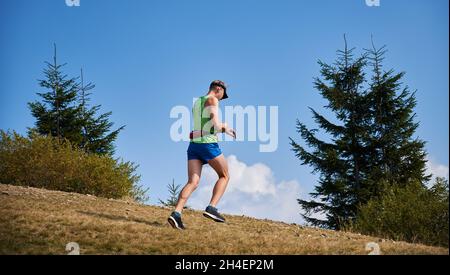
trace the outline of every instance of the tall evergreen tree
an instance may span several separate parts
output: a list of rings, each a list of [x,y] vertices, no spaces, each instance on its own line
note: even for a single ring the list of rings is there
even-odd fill
[[[410,93],[408,87],[401,88],[401,80],[405,73],[396,74],[391,70],[386,72],[382,71],[382,63],[385,52],[385,48],[367,50],[363,56],[353,61],[352,50],[348,50],[340,51],[335,65],[329,65],[319,62],[323,79],[316,79],[315,87],[329,103],[326,107],[334,113],[340,124],[334,124],[312,109],[314,119],[325,132],[331,135],[331,142],[320,141],[316,136],[317,129],[310,130],[302,123],[297,120],[297,129],[307,146],[313,148],[311,153],[291,139],[292,149],[303,163],[313,167],[315,172],[320,172],[319,182],[311,196],[313,201],[297,200],[305,212],[304,219],[313,225],[339,229],[356,216],[358,207],[368,202],[371,198],[379,196],[386,185],[398,184],[403,185],[416,181],[425,182],[430,178],[425,175],[425,154],[423,141],[412,138],[419,124],[414,121],[413,109],[416,105],[414,93]],[[368,65],[373,69],[369,87],[365,89],[366,76],[364,72]],[[326,213],[326,220],[320,220],[311,215],[315,213]]]
[[[81,83],[78,82],[80,78],[69,78],[62,73],[62,67],[67,64],[58,64],[56,56],[56,44],[54,50],[53,63],[46,62],[47,68],[44,70],[45,80],[39,80],[39,85],[44,88],[50,90],[44,93],[38,93],[39,96],[43,98],[43,102],[36,101],[29,104],[32,114],[36,119],[35,128],[29,130],[31,132],[36,132],[43,135],[49,135],[69,140],[71,143],[81,148],[90,153],[101,154],[108,154],[112,155],[114,152],[114,143],[119,133],[124,127],[123,126],[115,130],[111,130],[113,123],[109,121],[112,112],[97,115],[101,105],[89,106],[91,91],[96,86],[91,83],[84,84],[83,73],[81,70]]]
[[[81,147],[85,149],[86,151],[98,154],[108,154],[112,155],[114,152],[114,142],[122,129],[126,126],[122,126],[115,130],[111,131],[113,123],[108,120],[112,113],[112,112],[104,113],[98,116],[96,115],[102,105],[97,105],[90,107],[88,102],[90,101],[91,90],[95,88],[95,85],[91,83],[84,84],[84,78],[83,71],[81,68],[81,79],[80,98],[81,114],[83,123],[82,124],[82,138]]]
[[[323,79],[316,78],[315,87],[328,102],[326,108],[332,111],[340,123],[338,124],[332,122],[311,108],[315,122],[327,133],[331,135],[331,141],[320,140],[317,136],[318,129],[308,129],[306,125],[297,120],[297,130],[308,146],[312,149],[311,153],[291,139],[291,146],[297,157],[305,164],[312,166],[314,173],[320,172],[319,182],[311,196],[317,200],[297,200],[306,212],[303,216],[312,225],[339,229],[343,225],[356,214],[359,193],[363,185],[367,171],[367,159],[364,141],[367,134],[367,107],[366,94],[362,87],[365,77],[363,70],[366,63],[364,56],[354,58],[352,49],[348,49],[346,41],[344,50],[339,50],[336,64],[330,65],[319,61]],[[326,220],[317,219],[311,215],[315,213],[326,213]]]
[[[82,122],[80,119],[80,113],[81,109],[77,102],[77,98],[79,89],[79,85],[76,78],[69,78],[60,70],[67,64],[58,64],[56,56],[56,45],[54,45],[54,52],[53,63],[46,62],[47,67],[44,71],[45,79],[39,81],[40,86],[48,90],[47,92],[37,93],[43,100],[43,102],[36,101],[28,104],[32,114],[36,118],[35,129],[29,129],[43,135],[49,135],[60,138],[65,138],[76,144],[80,144],[82,139],[80,134],[81,132]]]
[[[372,193],[378,194],[381,186],[375,183],[382,181],[389,185],[395,184],[404,186],[413,181],[417,181],[424,183],[430,180],[431,175],[426,175],[426,153],[424,148],[425,142],[417,138],[414,138],[414,134],[419,125],[415,120],[416,115],[414,109],[417,103],[415,96],[415,92],[411,93],[408,86],[402,87],[402,80],[405,74],[404,72],[396,73],[392,69],[387,71],[383,71],[383,63],[386,52],[386,47],[376,48],[372,40],[372,48],[366,50],[369,63],[372,69],[372,76],[368,101],[371,120],[370,134],[370,138],[367,143],[370,148],[374,153],[371,162],[371,171],[370,178],[375,188]]]

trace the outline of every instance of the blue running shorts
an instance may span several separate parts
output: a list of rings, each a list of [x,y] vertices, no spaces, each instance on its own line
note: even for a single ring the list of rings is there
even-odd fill
[[[187,152],[188,160],[196,159],[202,161],[203,165],[204,164],[208,163],[208,161],[215,158],[221,154],[222,154],[221,150],[219,147],[218,143],[198,143],[190,142]]]

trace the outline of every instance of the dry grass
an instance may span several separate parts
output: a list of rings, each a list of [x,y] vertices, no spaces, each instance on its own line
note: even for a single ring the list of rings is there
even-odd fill
[[[127,201],[111,200],[77,194],[0,184],[0,254],[66,254],[65,247],[68,242],[78,242],[81,254],[367,254],[365,247],[368,242],[379,242],[382,254],[449,254],[449,249],[387,240],[345,232],[338,232],[305,227],[266,220],[261,220],[240,216],[225,215],[228,223],[218,224],[204,218],[200,212],[190,210],[184,211],[184,221],[189,230],[181,231],[172,229],[166,221],[171,209],[154,206],[146,206]]]

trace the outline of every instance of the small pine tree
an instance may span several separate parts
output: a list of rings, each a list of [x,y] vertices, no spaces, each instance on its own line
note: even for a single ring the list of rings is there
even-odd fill
[[[167,185],[167,186],[169,193],[169,198],[165,201],[159,199],[160,204],[161,204],[168,207],[175,207],[177,203],[180,191],[181,186],[179,185],[175,185],[174,180],[174,178],[172,182],[172,183]]]

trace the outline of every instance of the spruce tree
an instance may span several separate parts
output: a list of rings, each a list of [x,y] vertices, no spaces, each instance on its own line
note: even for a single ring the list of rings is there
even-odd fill
[[[316,78],[315,87],[328,102],[327,108],[335,114],[339,124],[332,123],[311,108],[315,121],[326,133],[330,134],[330,143],[317,138],[317,129],[310,130],[302,123],[297,120],[297,129],[307,146],[313,149],[309,152],[291,138],[292,149],[303,163],[313,167],[315,172],[320,173],[319,181],[312,195],[313,201],[297,200],[305,212],[304,217],[306,221],[313,225],[339,229],[355,219],[360,206],[381,195],[386,188],[394,185],[405,186],[419,181],[422,185],[431,177],[425,174],[426,154],[423,141],[413,137],[419,124],[415,120],[414,108],[416,104],[415,93],[411,93],[408,87],[402,87],[402,80],[404,73],[396,73],[392,70],[383,71],[382,65],[386,51],[384,47],[377,49],[372,45],[372,49],[366,50],[364,55],[353,61],[352,50],[339,51],[337,62],[332,66],[319,61],[323,80]],[[363,88],[366,81],[365,71],[369,66],[372,75],[368,88]],[[315,213],[326,213],[326,220],[320,220],[311,215]]]
[[[382,181],[386,184],[391,185],[395,184],[405,186],[414,181],[418,181],[423,184],[430,180],[431,175],[426,175],[426,161],[425,142],[413,136],[419,125],[415,120],[416,115],[414,109],[417,103],[415,93],[410,91],[408,86],[402,86],[402,80],[405,74],[404,72],[396,73],[391,69],[387,71],[383,71],[383,62],[387,51],[385,46],[377,49],[372,40],[372,48],[367,50],[367,57],[372,70],[372,75],[368,99],[369,109],[371,119],[370,138],[367,143],[370,148],[374,153],[371,162],[371,172],[369,176],[374,186],[371,195],[378,195],[383,187],[376,183]]]
[[[79,144],[82,140],[81,132],[82,124],[80,117],[81,108],[77,102],[79,87],[77,82],[77,78],[69,78],[62,73],[62,67],[67,64],[58,64],[56,56],[56,45],[54,45],[54,52],[53,63],[45,62],[47,66],[44,70],[45,79],[39,81],[40,86],[48,91],[37,94],[42,98],[42,102],[36,101],[28,104],[32,114],[36,119],[35,128],[30,130],[30,132],[36,132],[42,135],[49,135],[60,138],[65,138],[75,144]]]
[[[29,104],[32,114],[36,119],[35,128],[30,129],[29,133],[36,132],[42,135],[48,135],[69,140],[72,144],[83,149],[89,153],[93,153],[103,155],[105,154],[114,155],[114,143],[120,131],[124,129],[124,125],[115,130],[111,130],[113,124],[109,119],[112,113],[109,112],[98,115],[101,105],[89,106],[91,91],[96,86],[91,83],[84,85],[83,72],[81,70],[81,83],[78,82],[80,78],[68,78],[62,71],[62,67],[67,64],[57,64],[56,51],[56,44],[54,51],[53,63],[46,62],[47,66],[44,70],[45,80],[39,80],[39,85],[49,91],[37,94],[43,99],[42,102],[36,101]]]
[[[169,197],[166,201],[159,199],[160,204],[161,204],[168,207],[175,207],[178,201],[178,199],[181,189],[180,191],[181,186],[179,185],[175,185],[174,180],[173,178],[172,184],[168,184],[167,186],[169,193]]]
[[[309,201],[303,200],[297,200],[306,213],[303,216],[308,223],[317,226],[339,229],[355,216],[357,208],[359,192],[364,184],[365,176],[367,172],[367,159],[364,141],[367,137],[367,107],[366,94],[362,87],[365,77],[363,69],[366,64],[365,56],[354,58],[353,53],[354,49],[348,49],[346,41],[344,50],[339,50],[336,63],[331,65],[318,61],[321,68],[322,79],[316,78],[315,87],[328,102],[326,108],[332,111],[340,123],[333,123],[310,107],[315,121],[326,133],[331,135],[330,141],[320,140],[317,136],[318,129],[308,129],[306,125],[297,120],[297,130],[306,144],[312,151],[308,151],[291,138],[291,146],[296,155],[303,163],[314,167],[313,173],[320,173],[318,184],[315,188],[315,192],[311,193],[313,200]],[[326,220],[317,219],[311,215],[315,213],[326,213]]]

